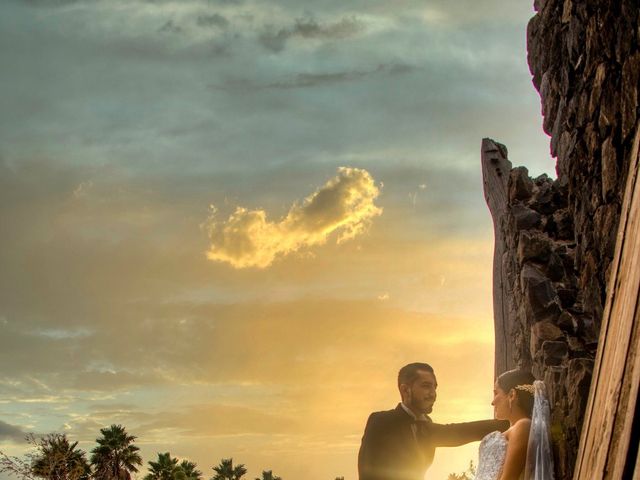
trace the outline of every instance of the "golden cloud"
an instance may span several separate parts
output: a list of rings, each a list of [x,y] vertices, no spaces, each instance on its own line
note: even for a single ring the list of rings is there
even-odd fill
[[[382,209],[375,205],[374,201],[380,192],[372,177],[366,170],[346,167],[339,167],[337,175],[307,198],[301,204],[295,203],[284,218],[278,222],[267,221],[267,213],[263,210],[249,210],[239,206],[226,221],[218,222],[215,218],[215,207],[212,217],[205,223],[211,242],[206,258],[215,261],[226,262],[237,268],[257,267],[265,268],[272,264],[276,257],[286,255],[303,248],[325,243],[330,235],[335,232],[338,234],[337,243],[353,238],[366,230],[374,217],[382,214]]]

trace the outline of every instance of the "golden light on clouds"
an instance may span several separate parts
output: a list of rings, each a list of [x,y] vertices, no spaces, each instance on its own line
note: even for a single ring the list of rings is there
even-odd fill
[[[239,206],[226,221],[218,222],[215,217],[215,212],[205,225],[212,242],[206,256],[210,260],[228,263],[236,268],[246,268],[251,267],[266,268],[279,256],[284,256],[304,248],[322,244],[326,242],[330,235],[336,233],[338,244],[365,232],[373,218],[381,214],[383,210],[374,203],[380,192],[371,175],[364,169],[340,167],[336,176],[299,204],[295,203],[284,218],[277,222],[267,220],[267,212],[261,209],[251,210]]]

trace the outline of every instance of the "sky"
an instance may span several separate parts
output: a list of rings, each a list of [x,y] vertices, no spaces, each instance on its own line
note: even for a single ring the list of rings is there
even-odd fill
[[[483,136],[507,144],[513,165],[526,165],[532,175],[555,172],[546,136],[541,130],[540,103],[526,63],[526,23],[534,13],[530,1],[360,0],[4,0],[0,7],[0,436],[0,451],[23,454],[25,433],[63,432],[89,452],[103,427],[120,423],[137,438],[146,466],[160,451],[195,461],[208,479],[222,457],[246,464],[250,480],[269,469],[286,480],[356,479],[356,456],[368,413],[396,407],[396,371],[407,362],[426,361],[434,367],[439,385],[433,420],[449,422],[490,418],[493,377],[492,268],[493,228],[482,190],[480,147]],[[426,478],[437,480],[464,469],[476,455],[477,443],[455,449],[440,449]]]

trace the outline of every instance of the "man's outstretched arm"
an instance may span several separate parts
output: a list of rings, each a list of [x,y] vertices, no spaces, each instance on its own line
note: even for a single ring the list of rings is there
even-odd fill
[[[427,428],[432,445],[438,447],[450,447],[459,446],[471,442],[480,440],[489,433],[495,431],[499,431],[503,432],[509,428],[509,421],[497,420],[484,420],[471,422],[447,424],[442,424],[430,423]]]

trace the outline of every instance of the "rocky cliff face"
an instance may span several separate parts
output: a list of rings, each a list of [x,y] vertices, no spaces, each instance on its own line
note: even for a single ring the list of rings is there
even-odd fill
[[[640,53],[638,49],[638,17],[640,6],[636,0],[597,1],[548,0],[537,2],[538,14],[529,22],[528,35],[529,63],[535,86],[541,95],[544,130],[551,136],[551,152],[557,159],[557,173],[560,184],[567,187],[568,205],[573,215],[576,246],[575,265],[579,281],[580,300],[584,309],[593,319],[597,332],[602,315],[608,265],[613,255],[617,222],[621,204],[633,131],[638,117],[638,86],[640,75]]]
[[[506,147],[486,138],[483,142],[483,171],[487,200],[493,216],[496,236],[496,254],[494,258],[494,314],[496,318],[496,374],[515,367],[530,368],[536,377],[544,380],[548,388],[552,411],[553,433],[558,478],[570,478],[578,446],[582,416],[586,406],[597,343],[593,317],[586,313],[580,299],[579,280],[575,264],[577,245],[575,240],[573,216],[568,204],[568,187],[545,175],[532,179],[524,167],[512,168],[506,156]],[[506,195],[494,195],[503,189]]]
[[[496,256],[494,266],[494,308],[496,316],[496,373],[518,366],[530,366],[537,377],[544,378],[549,388],[553,411],[553,430],[558,479],[571,479],[603,311],[609,267],[613,256],[632,139],[638,120],[638,93],[640,85],[639,17],[640,5],[636,0],[605,1],[537,0],[534,6],[537,12],[528,26],[528,59],[534,83],[541,97],[544,130],[550,135],[551,154],[557,158],[557,181],[544,176],[531,179],[524,167],[512,169],[506,157],[506,148],[489,140],[483,142],[483,171],[485,178],[485,191],[494,219],[496,238]]]

